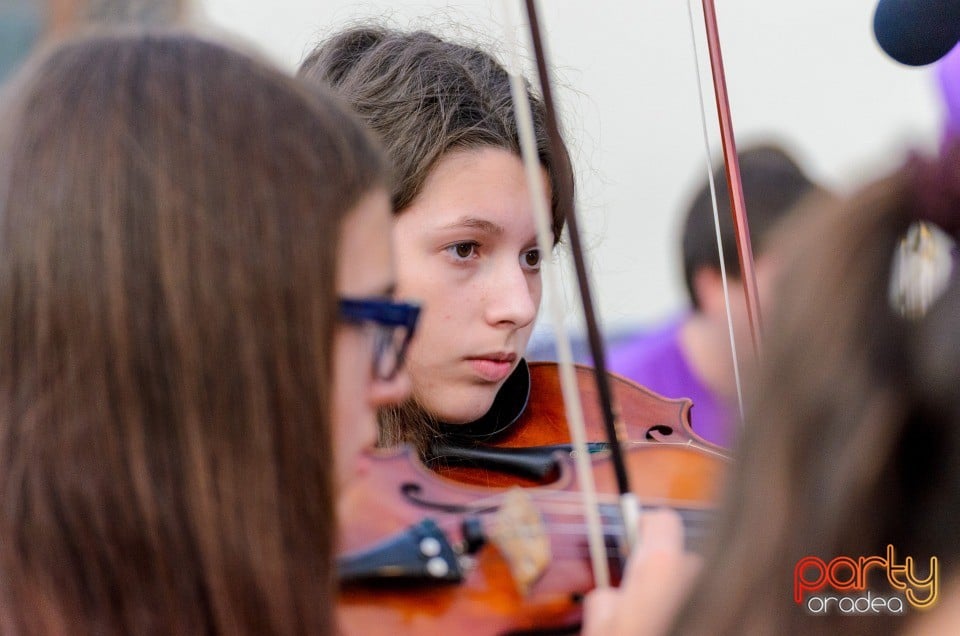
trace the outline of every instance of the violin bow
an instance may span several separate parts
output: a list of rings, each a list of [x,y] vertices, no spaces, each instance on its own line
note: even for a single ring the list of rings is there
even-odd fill
[[[610,576],[591,463],[587,442],[583,411],[573,364],[573,355],[564,319],[564,310],[559,301],[562,296],[559,276],[551,259],[546,257],[553,252],[552,226],[534,128],[533,118],[525,82],[520,70],[521,64],[511,9],[511,0],[503,0],[502,4],[506,38],[511,53],[508,68],[520,146],[536,224],[538,248],[545,256],[541,262],[542,278],[547,288],[547,312],[551,317],[556,336],[560,385],[570,433],[576,473],[584,499],[584,510],[590,559],[595,586],[608,588]]]
[[[707,39],[725,168],[738,256],[754,350],[759,355],[762,323],[754,260],[735,138],[730,109],[714,0],[702,0]]]
[[[606,355],[594,306],[574,202],[566,219],[589,344],[594,363],[594,377],[617,483],[628,549],[632,549],[637,539],[638,503],[630,488],[622,447],[627,441],[616,415],[606,369]],[[702,0],[718,115],[737,247],[755,352],[759,352],[759,328],[760,314],[754,264],[726,85],[713,0]],[[522,81],[514,71],[514,100],[527,174],[537,220],[539,249],[547,255],[553,249],[543,192],[534,185],[541,182],[531,117]],[[551,155],[555,157],[564,156],[548,63],[535,0],[525,0],[530,37],[540,82]],[[589,475],[589,465],[581,471],[580,464],[589,461],[579,399],[569,398],[563,370],[566,366],[572,379],[572,365],[569,344],[565,337],[558,337],[562,387],[568,410],[574,404],[574,413],[570,414],[571,436],[578,460],[578,476]],[[589,535],[596,585],[600,587],[609,584],[605,557],[597,559],[594,543],[604,539],[594,539],[592,529]],[[592,477],[581,481],[585,491],[585,504],[592,488]],[[709,167],[709,143],[706,136],[706,117],[704,113],[704,129],[712,191],[712,171]],[[590,509],[597,506],[586,505],[588,526],[592,526]],[[556,329],[562,331],[563,318],[554,321]],[[512,32],[507,40],[514,41]],[[729,301],[727,297],[728,321],[729,317]],[[569,391],[576,396],[575,388]],[[717,207],[714,193],[715,212]]]
[[[760,358],[761,317],[753,254],[734,132],[731,117],[714,0],[701,0],[722,149],[733,226],[754,356]],[[700,108],[706,170],[711,196],[731,355],[741,428],[745,421],[743,394],[735,334],[732,319],[728,280],[720,228],[718,204],[714,180],[706,112],[702,91],[701,72],[697,50],[693,11],[693,0],[688,0],[687,5],[697,84],[697,94]]]
[[[611,390],[606,371],[606,358],[594,305],[578,224],[575,201],[571,201],[566,220],[591,352],[594,360],[594,375],[599,397],[599,402],[617,484],[627,552],[631,551],[636,542],[639,513],[638,501],[630,487],[623,452],[627,439],[615,413]],[[577,393],[569,347],[563,336],[557,339],[560,354],[561,383],[577,465],[577,473],[582,488],[595,583],[599,588],[609,585],[604,539],[593,519],[598,513],[582,413],[578,400],[572,397]],[[526,13],[540,84],[551,156],[557,158],[565,157],[558,121],[545,45],[541,32],[535,0],[525,0]],[[517,78],[514,82],[514,103],[519,127],[529,128],[526,135],[521,134],[521,143],[528,175],[534,174],[530,189],[535,211],[542,209],[536,216],[545,218],[538,222],[538,243],[545,254],[552,253],[552,244],[547,229],[542,191],[534,185],[541,182],[531,117],[524,127],[521,123],[522,109],[529,118],[529,106],[526,102],[526,90],[517,90]],[[562,331],[562,312],[559,318],[554,317],[554,326]],[[534,159],[537,167],[530,168]]]

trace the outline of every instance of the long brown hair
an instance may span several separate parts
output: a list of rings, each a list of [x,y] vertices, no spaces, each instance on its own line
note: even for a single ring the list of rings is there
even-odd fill
[[[334,88],[383,141],[394,170],[392,201],[395,211],[401,214],[421,191],[430,172],[445,154],[454,150],[490,147],[504,149],[519,156],[521,152],[508,72],[491,54],[473,46],[447,41],[425,31],[405,32],[379,26],[364,26],[347,29],[320,44],[304,60],[298,73],[305,78]],[[551,187],[551,207],[554,242],[558,241],[574,198],[574,180],[569,156],[565,148],[559,157],[551,154],[543,100],[528,87],[539,159],[548,174]],[[387,446],[403,441],[425,451],[430,441],[439,435],[440,427],[436,419],[412,398],[405,403],[380,410],[380,443]]]
[[[891,615],[852,617],[836,612],[815,615],[793,601],[794,569],[799,560],[810,555],[828,561],[835,557],[886,556],[887,545],[893,545],[901,565],[905,556],[913,557],[923,575],[932,556],[941,560],[941,577],[958,575],[956,530],[960,508],[960,395],[955,388],[960,372],[960,281],[955,272],[944,294],[923,318],[907,319],[890,306],[890,280],[895,247],[908,226],[919,219],[936,219],[955,234],[960,227],[960,149],[954,147],[938,162],[918,161],[845,201],[821,210],[813,223],[798,220],[789,237],[794,244],[767,328],[757,398],[752,403],[713,549],[673,632],[677,634],[816,633],[872,634],[897,632],[904,623]]]
[[[133,32],[89,37],[64,44],[34,59],[11,89],[0,116],[0,517],[0,632],[21,634],[322,634],[332,632],[334,502],[329,397],[337,236],[340,222],[367,190],[384,185],[384,163],[358,122],[323,91],[310,91],[262,63],[186,34]]]
[[[402,212],[420,192],[429,173],[444,154],[452,150],[488,147],[501,148],[520,155],[519,136],[513,109],[509,74],[491,54],[472,46],[446,41],[425,31],[404,32],[374,25],[348,29],[320,44],[302,62],[299,73],[307,79],[332,86],[382,139],[395,171],[393,199],[394,210]],[[545,109],[542,99],[528,88],[540,161],[549,175],[552,191],[552,226],[555,242],[559,238],[574,195],[574,181],[569,157],[565,149],[561,157],[551,156],[545,121]]]

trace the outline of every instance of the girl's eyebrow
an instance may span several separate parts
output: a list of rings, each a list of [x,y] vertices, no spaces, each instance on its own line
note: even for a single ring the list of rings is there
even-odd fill
[[[442,226],[440,230],[460,229],[464,228],[477,229],[489,234],[502,235],[505,231],[503,227],[488,220],[475,217],[466,216],[459,219],[449,224]]]

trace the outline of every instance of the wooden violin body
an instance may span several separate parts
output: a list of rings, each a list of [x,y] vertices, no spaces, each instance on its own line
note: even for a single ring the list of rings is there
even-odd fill
[[[530,388],[523,413],[515,422],[491,435],[458,439],[464,451],[523,452],[540,448],[555,467],[546,478],[534,479],[462,462],[437,461],[428,468],[408,449],[370,451],[367,467],[341,497],[341,555],[351,555],[349,573],[341,560],[341,580],[353,580],[343,588],[339,608],[343,634],[423,634],[467,632],[472,634],[575,633],[581,616],[580,598],[595,586],[587,546],[582,497],[569,454],[551,449],[569,446],[570,437],[560,392],[559,371],[555,363],[530,363]],[[631,487],[643,506],[678,508],[687,520],[703,519],[709,512],[720,490],[728,461],[724,450],[696,436],[689,426],[690,399],[667,399],[624,378],[610,374],[621,423],[629,441],[624,450]],[[476,528],[497,526],[502,536],[504,523],[499,517],[512,488],[520,485],[541,519],[548,560],[530,580],[518,574],[529,554],[541,551],[538,546],[490,540],[478,549]],[[620,567],[620,515],[615,503],[617,486],[608,453],[591,454],[593,476],[602,501],[601,508],[612,573]],[[589,441],[605,440],[592,369],[578,365],[576,372]],[[541,530],[524,527],[513,532],[517,536],[539,534]],[[367,557],[387,542],[390,546],[387,556]],[[426,518],[439,535],[429,535],[419,526]],[[453,458],[460,450],[453,445],[440,460]],[[442,552],[445,563],[430,564]]]
[[[503,549],[488,543],[471,555],[462,558],[463,576],[459,582],[433,583],[427,581],[391,580],[389,570],[382,581],[370,580],[343,588],[339,608],[343,634],[434,634],[463,632],[472,634],[557,633],[576,631],[580,615],[580,597],[594,587],[587,549],[579,490],[569,458],[560,458],[560,478],[546,487],[524,489],[542,518],[550,555],[547,565],[525,593],[515,573],[523,555],[505,556]],[[461,547],[472,540],[465,535],[465,519],[475,519],[484,524],[496,515],[509,491],[459,483],[439,477],[405,449],[371,452],[366,470],[345,492],[341,503],[341,554],[362,551],[429,516],[442,529],[452,545]],[[631,481],[643,505],[675,507],[695,516],[709,510],[720,489],[727,461],[697,448],[644,444],[626,452]],[[606,497],[605,527],[615,572],[619,564],[619,520],[612,497]],[[616,490],[612,469],[604,457],[592,461],[598,492],[613,495]]]
[[[625,436],[630,446],[649,444],[694,447],[721,457],[728,457],[727,450],[698,436],[690,426],[691,401],[685,398],[675,399],[666,398],[624,377],[609,372],[608,377]],[[570,434],[561,391],[558,364],[551,362],[533,362],[528,364],[530,376],[530,391],[527,405],[519,419],[510,426],[492,436],[459,441],[465,451],[479,448],[520,449],[543,448],[570,444]],[[435,471],[451,480],[494,487],[544,485],[556,477],[555,472],[542,479],[456,461],[456,450],[448,448],[443,456],[430,464]],[[593,370],[583,365],[575,365],[575,374],[583,408],[588,442],[606,440]]]

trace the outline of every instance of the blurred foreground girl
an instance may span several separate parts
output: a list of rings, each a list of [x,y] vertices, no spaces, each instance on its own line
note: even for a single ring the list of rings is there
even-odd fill
[[[407,382],[399,367],[417,309],[392,303],[391,216],[381,156],[358,122],[323,91],[310,90],[259,61],[187,35],[134,32],[73,40],[34,58],[8,90],[0,119],[0,537],[0,634],[333,634],[335,504],[337,489],[357,470],[357,453],[375,437],[374,410],[406,397]]]

